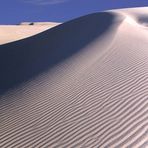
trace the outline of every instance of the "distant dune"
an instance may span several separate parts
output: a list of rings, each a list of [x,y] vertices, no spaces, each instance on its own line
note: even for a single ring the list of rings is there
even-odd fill
[[[65,23],[52,25],[44,23],[34,23],[30,22],[15,26],[0,26],[0,66],[1,70],[0,75],[0,148],[148,148],[148,27],[148,7],[141,8],[120,9],[86,15]]]
[[[0,45],[3,44],[4,44],[14,41],[26,38],[42,32],[56,26],[60,24],[61,23],[46,22],[42,23],[44,22],[23,22],[19,25],[0,25]]]

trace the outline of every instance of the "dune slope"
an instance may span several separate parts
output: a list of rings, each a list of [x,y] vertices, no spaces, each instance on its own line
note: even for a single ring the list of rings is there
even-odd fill
[[[0,147],[5,148],[24,148],[79,148],[126,148],[144,148],[148,147],[148,81],[147,77],[148,73],[148,30],[147,26],[148,22],[148,8],[123,9],[91,14],[62,24],[34,36],[0,46],[0,68],[1,66],[0,80]]]
[[[18,25],[0,25],[0,45],[4,44],[18,40],[19,40],[35,35],[51,28],[56,26],[60,24],[61,23],[55,23],[51,22],[45,23],[30,23],[25,22]],[[33,25],[30,25],[31,24]]]

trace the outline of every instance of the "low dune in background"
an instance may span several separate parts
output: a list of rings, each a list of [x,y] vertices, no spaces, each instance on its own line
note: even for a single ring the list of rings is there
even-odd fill
[[[0,148],[148,148],[148,27],[148,7],[142,8],[122,9],[90,14],[59,25],[49,29],[46,25],[40,24],[32,26],[25,24],[21,26],[4,26],[0,27],[0,43],[4,45],[0,45],[0,66],[1,68],[0,79]],[[21,38],[25,38],[18,41],[17,40]]]
[[[45,22],[41,23],[35,22],[36,23],[32,22],[24,22],[19,25],[0,25],[0,45],[3,44],[4,44],[18,40],[26,38],[42,32],[56,26],[60,24],[61,23]]]

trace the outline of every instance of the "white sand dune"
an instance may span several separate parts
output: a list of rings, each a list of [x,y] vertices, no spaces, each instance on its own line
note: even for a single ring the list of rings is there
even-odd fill
[[[42,32],[56,26],[60,24],[60,23],[47,22],[47,23],[34,22],[36,23],[29,22],[24,22],[19,25],[0,25],[0,45],[3,44],[4,44],[14,41],[26,38]],[[33,24],[34,25],[29,25],[29,24]]]
[[[148,7],[143,8],[125,9],[115,10],[87,15],[71,21],[67,22],[28,38],[6,44],[0,46],[0,65],[1,69],[0,78],[0,147],[3,148],[148,148],[148,27]],[[16,39],[10,32],[11,40]],[[0,43],[5,43],[2,39]],[[34,33],[33,29],[30,33]]]

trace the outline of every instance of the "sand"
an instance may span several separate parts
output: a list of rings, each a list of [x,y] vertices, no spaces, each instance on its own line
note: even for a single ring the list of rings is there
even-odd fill
[[[4,44],[0,46],[0,65],[1,69],[0,78],[0,147],[5,148],[148,148],[148,27],[148,7],[127,9],[121,9],[91,14],[62,24],[38,34],[15,42],[15,38],[13,33],[11,38],[14,42]]]
[[[21,23],[19,24],[21,25],[0,25],[0,45],[3,44],[4,44],[18,40],[19,40],[35,35],[51,28],[56,26],[60,24],[60,23],[47,22],[41,23],[43,22],[23,22]],[[33,24],[34,25],[29,25],[29,24]]]

